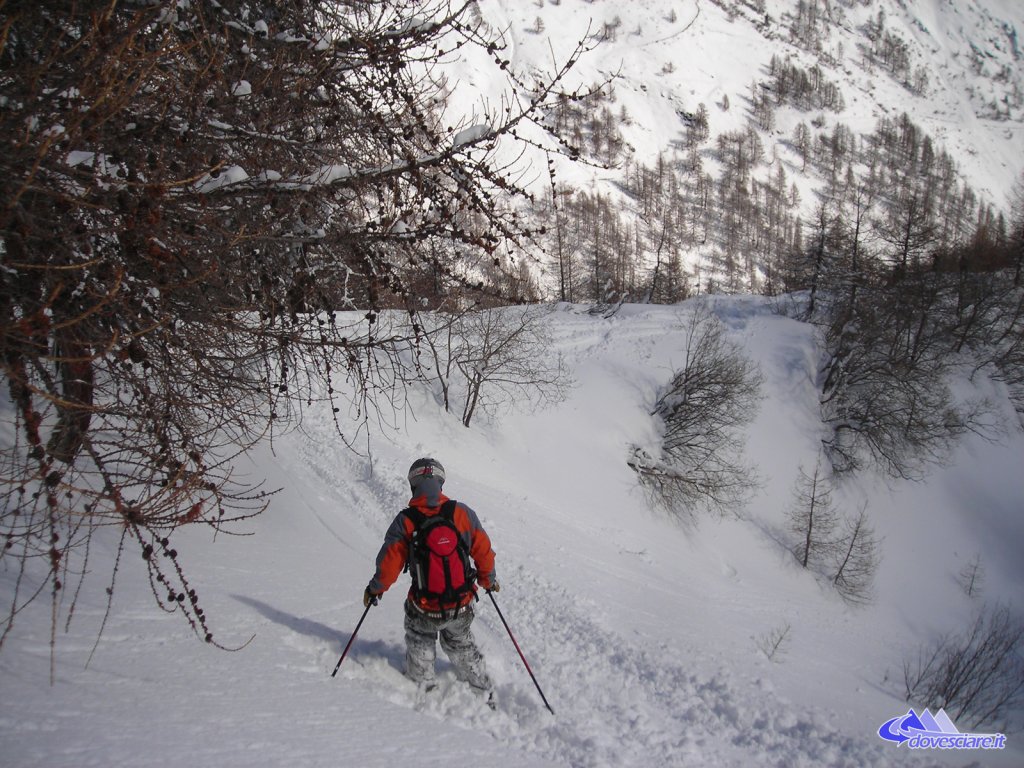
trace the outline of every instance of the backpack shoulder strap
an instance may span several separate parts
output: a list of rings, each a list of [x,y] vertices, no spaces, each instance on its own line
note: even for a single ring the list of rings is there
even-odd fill
[[[408,518],[413,523],[413,529],[410,535],[409,547],[410,547],[409,557],[407,557],[403,567],[403,572],[410,572],[410,560],[417,544],[419,530],[427,517],[421,511],[411,506],[409,506],[400,513]]]
[[[413,523],[414,529],[418,529],[422,524],[426,517],[420,510],[411,506],[403,510],[402,513]]]
[[[414,529],[420,528],[428,516],[417,508],[410,506],[401,512],[413,523]],[[454,514],[457,504],[455,500],[450,499],[440,506],[438,516],[454,524]]]
[[[440,508],[439,514],[443,516],[447,521],[454,523],[454,513],[458,502],[449,498]]]

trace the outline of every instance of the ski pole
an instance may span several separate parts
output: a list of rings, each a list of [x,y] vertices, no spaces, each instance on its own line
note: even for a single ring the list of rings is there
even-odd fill
[[[332,673],[331,678],[335,677],[351,646],[359,630],[371,607],[377,604],[376,600],[372,600],[367,605],[348,642]]]
[[[552,715],[555,714],[547,700],[515,637],[514,636],[497,603],[491,590],[486,591],[491,600],[523,663],[542,699],[545,706]]]

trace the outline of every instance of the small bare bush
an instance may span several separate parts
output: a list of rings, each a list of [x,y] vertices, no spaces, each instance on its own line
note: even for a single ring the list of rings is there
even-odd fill
[[[761,373],[739,347],[727,339],[724,326],[706,308],[702,307],[695,312],[686,331],[685,362],[658,399],[652,415],[660,417],[664,425],[660,456],[653,456],[641,447],[634,448],[629,464],[639,475],[641,483],[667,508],[676,512],[704,505],[720,512],[743,505],[756,483],[755,474],[742,460],[742,437],[739,431],[754,417],[760,398]]]
[[[561,401],[573,382],[561,356],[551,353],[551,340],[544,322],[551,310],[548,306],[533,305],[524,307],[486,308],[453,315],[438,314],[424,319],[426,348],[430,351],[433,372],[427,376],[439,382],[444,410],[451,410],[457,397],[462,400],[461,419],[464,426],[469,427],[475,415],[481,412],[492,414],[515,404],[541,405]]]
[[[966,595],[973,598],[980,594],[985,581],[985,571],[979,554],[974,557],[960,572],[959,577],[959,582]]]
[[[866,508],[862,507],[856,517],[848,518],[844,521],[844,530],[833,547],[833,568],[832,583],[843,599],[849,603],[860,604],[869,602],[873,594],[873,583],[879,560],[879,542],[869,521]]]
[[[934,710],[942,708],[957,722],[972,728],[998,723],[1010,710],[1024,703],[1024,662],[1020,654],[1024,632],[1024,624],[1012,615],[1007,605],[1000,605],[991,610],[983,610],[963,633],[944,635],[928,648],[921,647],[915,659],[904,661],[904,679],[906,700]]]
[[[790,635],[791,626],[788,622],[779,626],[759,637],[757,641],[757,647],[766,657],[770,661],[777,662],[781,662],[781,656],[785,653]]]

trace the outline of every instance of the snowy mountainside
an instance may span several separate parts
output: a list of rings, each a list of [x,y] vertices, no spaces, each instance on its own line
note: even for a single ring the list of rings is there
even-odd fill
[[[908,710],[899,686],[903,660],[936,634],[961,627],[980,604],[964,595],[955,575],[978,553],[986,566],[985,601],[1018,601],[1024,584],[1021,561],[1024,435],[1014,432],[998,443],[967,439],[952,461],[919,484],[887,483],[867,474],[842,487],[841,505],[851,510],[865,502],[884,546],[872,604],[850,608],[823,582],[798,567],[787,548],[785,510],[798,466],[813,463],[821,433],[813,378],[818,359],[811,327],[776,314],[770,301],[756,297],[704,298],[671,307],[627,305],[610,318],[564,304],[546,320],[553,340],[547,354],[563,354],[576,383],[564,401],[545,409],[504,413],[466,428],[425,390],[410,391],[414,411],[365,443],[369,456],[354,455],[339,439],[329,413],[308,412],[302,428],[280,437],[238,470],[283,489],[238,538],[184,529],[174,539],[221,644],[246,647],[229,654],[196,641],[182,621],[155,609],[136,557],[122,562],[111,617],[93,653],[105,606],[103,576],[89,582],[68,632],[58,631],[55,684],[48,686],[50,614],[45,598],[20,615],[0,659],[5,694],[0,707],[5,766],[338,766],[444,765],[470,756],[488,766],[775,766],[1020,765],[1024,754],[1018,734],[1004,753],[909,753],[877,738],[880,724]],[[440,662],[441,696],[422,700],[401,676],[403,580],[370,611],[336,679],[330,673],[362,612],[361,597],[385,528],[406,500],[405,472],[413,458],[432,454],[447,466],[446,492],[475,508],[494,540],[502,589],[497,599],[557,715],[547,714],[489,600],[480,601],[475,631],[497,685],[499,707],[493,714],[454,680],[447,662]],[[658,440],[651,404],[682,358],[684,328],[698,301],[707,303],[763,373],[763,402],[743,441],[762,484],[748,507],[733,516],[677,519],[651,509],[626,461],[629,446]],[[788,626],[787,638],[772,661],[763,652],[764,639]],[[117,541],[101,536],[95,545],[112,551]]]
[[[767,157],[793,164],[792,132],[798,121],[813,120],[825,131],[842,122],[860,136],[871,132],[880,116],[895,118],[904,112],[955,159],[963,176],[981,198],[1007,211],[1009,190],[1021,174],[1024,151],[1024,71],[1020,38],[1024,25],[1024,5],[1014,0],[926,1],[907,3],[890,0],[684,0],[639,0],[626,4],[598,0],[480,0],[481,18],[508,43],[503,54],[517,73],[550,72],[580,39],[603,40],[594,53],[583,56],[575,71],[576,84],[590,84],[615,75],[615,111],[629,116],[619,127],[628,145],[627,158],[647,165],[682,142],[685,116],[706,105],[712,136],[745,127],[751,120],[751,93],[766,85],[773,55],[806,68],[817,66],[825,80],[836,83],[845,105],[840,111],[779,109],[772,129],[761,131]],[[451,69],[457,95],[470,104],[480,91],[497,101],[494,85],[473,62],[455,62]],[[562,177],[582,186],[616,177],[616,172],[565,167]],[[800,186],[808,191],[821,185],[815,179],[804,179]]]

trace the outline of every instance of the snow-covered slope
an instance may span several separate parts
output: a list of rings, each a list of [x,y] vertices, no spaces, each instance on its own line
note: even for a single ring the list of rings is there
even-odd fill
[[[841,489],[844,510],[866,506],[884,545],[873,603],[853,609],[797,564],[785,548],[784,513],[799,465],[812,466],[820,433],[813,382],[817,359],[810,327],[775,314],[767,299],[704,297],[765,374],[764,400],[746,441],[747,458],[757,469],[763,487],[737,517],[677,520],[650,509],[626,463],[629,444],[653,441],[657,429],[649,415],[654,397],[683,356],[683,328],[694,302],[672,307],[627,306],[607,319],[564,307],[551,316],[552,354],[564,353],[576,382],[565,402],[538,412],[513,412],[466,429],[424,392],[414,392],[415,416],[371,442],[372,460],[356,456],[342,445],[327,414],[310,413],[302,429],[282,437],[240,470],[284,489],[239,538],[184,530],[174,537],[219,642],[246,647],[230,654],[195,640],[179,617],[160,614],[138,577],[143,563],[136,556],[122,563],[111,618],[87,667],[104,608],[101,541],[89,561],[96,572],[67,632],[57,633],[56,684],[49,686],[49,608],[45,598],[20,615],[0,657],[0,763],[11,768],[80,766],[436,766],[470,762],[488,766],[711,766],[1024,765],[1024,742],[1014,733],[1004,753],[910,753],[878,739],[878,726],[908,709],[900,694],[903,661],[936,634],[960,627],[982,601],[1018,601],[1024,585],[1021,559],[1024,437],[1017,431],[996,445],[975,438],[964,443],[951,464],[919,484],[888,484],[866,474]],[[363,609],[360,601],[383,531],[406,499],[405,472],[413,458],[434,454],[449,470],[445,491],[475,507],[494,540],[503,590],[496,597],[557,715],[547,713],[488,599],[480,602],[475,630],[498,686],[499,710],[490,713],[442,665],[442,695],[420,702],[402,675],[401,584],[369,613],[337,678],[329,676]],[[955,577],[980,552],[987,576],[982,599],[966,598]],[[772,661],[762,651],[764,640],[788,626],[787,638]]]
[[[632,160],[647,164],[680,144],[684,130],[682,115],[707,106],[712,137],[744,127],[751,121],[751,90],[768,82],[771,57],[788,58],[806,70],[818,65],[825,80],[836,83],[845,104],[843,111],[778,109],[773,129],[761,132],[767,157],[793,160],[792,134],[797,122],[819,120],[819,128],[827,132],[838,122],[849,126],[856,136],[871,133],[880,117],[897,117],[904,112],[956,160],[968,184],[986,201],[1005,211],[1011,187],[1024,169],[1024,43],[1024,5],[1016,0],[926,0],[910,3],[888,0],[638,0],[624,4],[610,0],[480,0],[481,18],[508,43],[503,55],[519,73],[552,72],[553,62],[563,62],[579,39],[604,40],[594,52],[581,58],[570,85],[594,83],[615,75],[613,112],[625,111],[631,119],[620,126]],[[492,106],[499,102],[501,90],[487,73],[494,70],[472,61],[451,66],[456,94],[472,105],[483,92]],[[562,178],[584,186],[599,178],[615,178],[617,172],[562,168]],[[885,61],[867,35],[881,17],[881,36],[889,35]],[[810,178],[802,186],[816,187]]]

